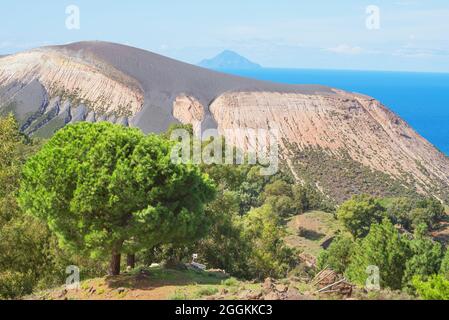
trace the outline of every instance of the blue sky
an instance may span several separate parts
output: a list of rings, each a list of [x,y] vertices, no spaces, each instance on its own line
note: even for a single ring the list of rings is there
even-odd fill
[[[192,63],[211,57],[225,49],[231,49],[267,67],[314,68],[449,72],[449,2],[445,0],[318,0],[311,1],[291,0],[266,1],[262,0],[235,0],[219,1],[215,0],[117,1],[79,1],[43,0],[39,1],[5,0],[1,4],[0,33],[0,54],[12,53],[34,47],[52,44],[60,44],[83,40],[103,40],[128,44]],[[67,16],[65,11],[68,5],[77,5],[80,10],[80,30],[67,30],[65,23]],[[371,30],[366,27],[367,14],[366,9],[370,4],[380,8],[380,29]]]

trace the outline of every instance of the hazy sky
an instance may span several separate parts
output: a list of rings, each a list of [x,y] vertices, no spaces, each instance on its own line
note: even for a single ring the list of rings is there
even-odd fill
[[[289,0],[266,1],[262,0],[217,0],[113,1],[97,0],[93,1],[29,0],[2,0],[0,23],[0,54],[17,52],[33,47],[51,44],[60,44],[83,40],[102,40],[123,43],[160,53],[174,58],[193,63],[215,55],[224,49],[231,49],[267,67],[316,68],[380,70],[434,71],[449,72],[449,0],[443,0]],[[70,5],[76,5],[80,11],[80,29],[66,29],[66,7]],[[366,9],[371,5],[379,7],[380,28],[367,27],[366,20],[373,16]]]

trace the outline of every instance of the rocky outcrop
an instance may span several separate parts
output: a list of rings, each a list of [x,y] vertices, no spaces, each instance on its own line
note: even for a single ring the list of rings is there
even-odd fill
[[[374,99],[365,96],[336,91],[336,95],[313,95],[286,93],[258,92],[240,92],[226,93],[217,98],[209,108],[217,122],[220,133],[226,137],[228,141],[234,141],[238,147],[246,151],[248,138],[242,135],[240,128],[270,129],[274,127],[279,130],[279,140],[284,158],[292,158],[292,152],[316,148],[337,156],[349,155],[351,159],[373,170],[384,172],[397,179],[409,180],[420,192],[435,190],[435,183],[447,186],[449,182],[449,159],[437,150],[401,119]]]
[[[403,189],[430,194],[449,201],[449,160],[396,115],[372,98],[317,85],[286,85],[243,78],[219,73],[190,65],[139,49],[121,45],[102,42],[83,42],[68,45],[42,48],[0,58],[0,115],[12,111],[19,120],[22,130],[29,134],[48,137],[66,124],[81,121],[97,122],[104,121],[138,127],[145,132],[164,132],[170,124],[178,122],[192,124],[196,130],[216,128],[231,142],[244,151],[254,142],[247,129],[278,129],[282,160],[299,182],[313,181],[321,191],[340,201],[353,194],[366,192],[378,195],[390,195],[403,194]]]
[[[196,99],[190,96],[183,95],[176,98],[173,105],[173,116],[179,121],[184,124],[190,124],[193,126],[194,132],[198,135],[201,130],[201,125],[205,118],[205,112],[204,108],[200,102]]]
[[[23,87],[36,80],[40,82],[51,97],[58,97],[71,100],[75,103],[81,103],[97,113],[112,114],[123,116],[133,116],[141,110],[143,102],[143,93],[137,81],[110,66],[86,57],[81,57],[65,52],[53,49],[38,49],[5,57],[0,60],[0,85],[4,87],[14,84]]]

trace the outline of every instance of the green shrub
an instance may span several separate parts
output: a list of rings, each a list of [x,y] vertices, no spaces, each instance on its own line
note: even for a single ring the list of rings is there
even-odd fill
[[[427,280],[423,280],[418,276],[414,277],[412,281],[417,293],[422,299],[427,300],[449,300],[449,280],[441,275],[433,275]]]
[[[222,285],[229,287],[235,286],[239,285],[239,281],[235,278],[231,277],[232,278],[227,279],[223,281],[222,280]]]
[[[441,220],[444,214],[444,208],[440,201],[433,198],[420,199],[403,197],[401,198],[397,198],[391,199],[389,204],[387,206],[387,213],[394,223],[401,225],[405,229],[412,233],[419,225],[425,224],[429,229],[433,229]]]
[[[449,248],[448,248],[445,253],[444,257],[443,257],[440,270],[440,274],[444,276],[445,277],[449,280]]]
[[[410,257],[406,262],[406,266],[403,281],[403,285],[412,288],[411,280],[416,276],[425,277],[435,274],[439,272],[443,256],[443,253],[441,245],[424,235],[425,226],[422,225],[416,229],[414,239],[407,242],[410,250]]]
[[[243,219],[243,227],[244,237],[251,245],[251,251],[248,259],[249,269],[252,275],[259,279],[267,277],[285,277],[289,270],[293,268],[296,263],[295,254],[294,250],[286,246],[283,238],[285,234],[280,225],[280,221],[278,215],[274,213],[272,207],[267,204],[259,208],[251,210]]]
[[[0,296],[7,299],[11,299],[30,293],[36,284],[36,280],[35,277],[31,271],[24,273],[16,272],[8,270],[0,273]]]
[[[327,267],[339,273],[343,274],[349,265],[352,252],[354,245],[353,239],[349,236],[343,235],[338,235],[332,243],[327,250],[322,250],[318,258],[318,268],[321,270]]]
[[[210,296],[217,294],[219,291],[217,287],[207,286],[199,289],[195,294],[198,298]]]
[[[188,299],[188,297],[186,293],[182,291],[178,290],[176,290],[175,293],[170,296],[169,296],[168,300],[181,301],[189,300]]]
[[[352,197],[352,199],[345,202],[337,209],[337,218],[354,237],[355,238],[361,238],[367,235],[372,224],[381,222],[385,215],[386,210],[378,199],[367,195],[359,195]]]
[[[265,203],[271,206],[274,212],[278,215],[282,217],[287,217],[296,213],[297,213],[297,208],[292,198],[287,196],[270,196],[266,199]]]
[[[368,266],[375,266],[379,268],[380,276],[380,284],[382,288],[387,287],[398,290],[402,288],[402,278],[403,280],[407,260],[409,256],[409,250],[407,242],[401,237],[396,229],[387,218],[380,224],[373,224],[369,233],[364,239],[359,239],[355,245],[351,260],[346,272],[347,277],[356,284],[364,286],[368,277],[367,270]]]

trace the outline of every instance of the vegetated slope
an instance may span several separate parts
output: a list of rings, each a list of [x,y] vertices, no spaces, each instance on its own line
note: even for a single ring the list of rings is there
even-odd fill
[[[348,298],[339,294],[321,294],[317,292],[318,286],[313,285],[310,278],[291,277],[277,281],[270,278],[260,282],[248,281],[241,281],[227,276],[218,271],[174,270],[162,268],[142,268],[116,277],[99,278],[82,281],[79,288],[71,289],[64,286],[51,290],[42,291],[23,297],[22,300],[89,300],[93,301],[110,300],[232,300],[264,300],[268,301],[277,300],[326,300],[344,299]],[[401,300],[414,298],[403,293],[380,291],[375,295],[367,295],[365,290],[354,288],[351,299],[360,300],[375,299],[386,300]]]
[[[377,101],[369,97],[315,85],[286,85],[247,79],[215,72],[177,61],[146,51],[122,45],[103,42],[81,42],[63,46],[46,47],[0,58],[0,113],[13,111],[21,122],[22,130],[30,134],[48,136],[67,123],[79,121],[107,121],[139,127],[146,132],[162,132],[173,122],[190,123],[201,129],[216,128],[239,148],[247,151],[252,139],[244,134],[225,130],[245,128],[264,129],[275,128],[279,130],[281,146],[281,159],[292,171],[299,181],[315,182],[323,192],[340,201],[355,193],[364,192],[381,195],[397,195],[416,192],[430,194],[449,200],[449,160],[401,119]]]
[[[339,200],[343,200],[350,194],[377,192],[381,195],[395,195],[410,191],[429,192],[447,199],[449,179],[449,159],[413,130],[408,124],[377,101],[369,97],[335,90],[335,95],[316,95],[262,92],[226,93],[215,100],[211,107],[211,111],[218,123],[221,132],[245,151],[250,140],[243,137],[233,136],[233,131],[225,129],[247,126],[257,128],[278,128],[280,137],[283,157],[296,175],[302,179],[320,183],[319,187]]]

